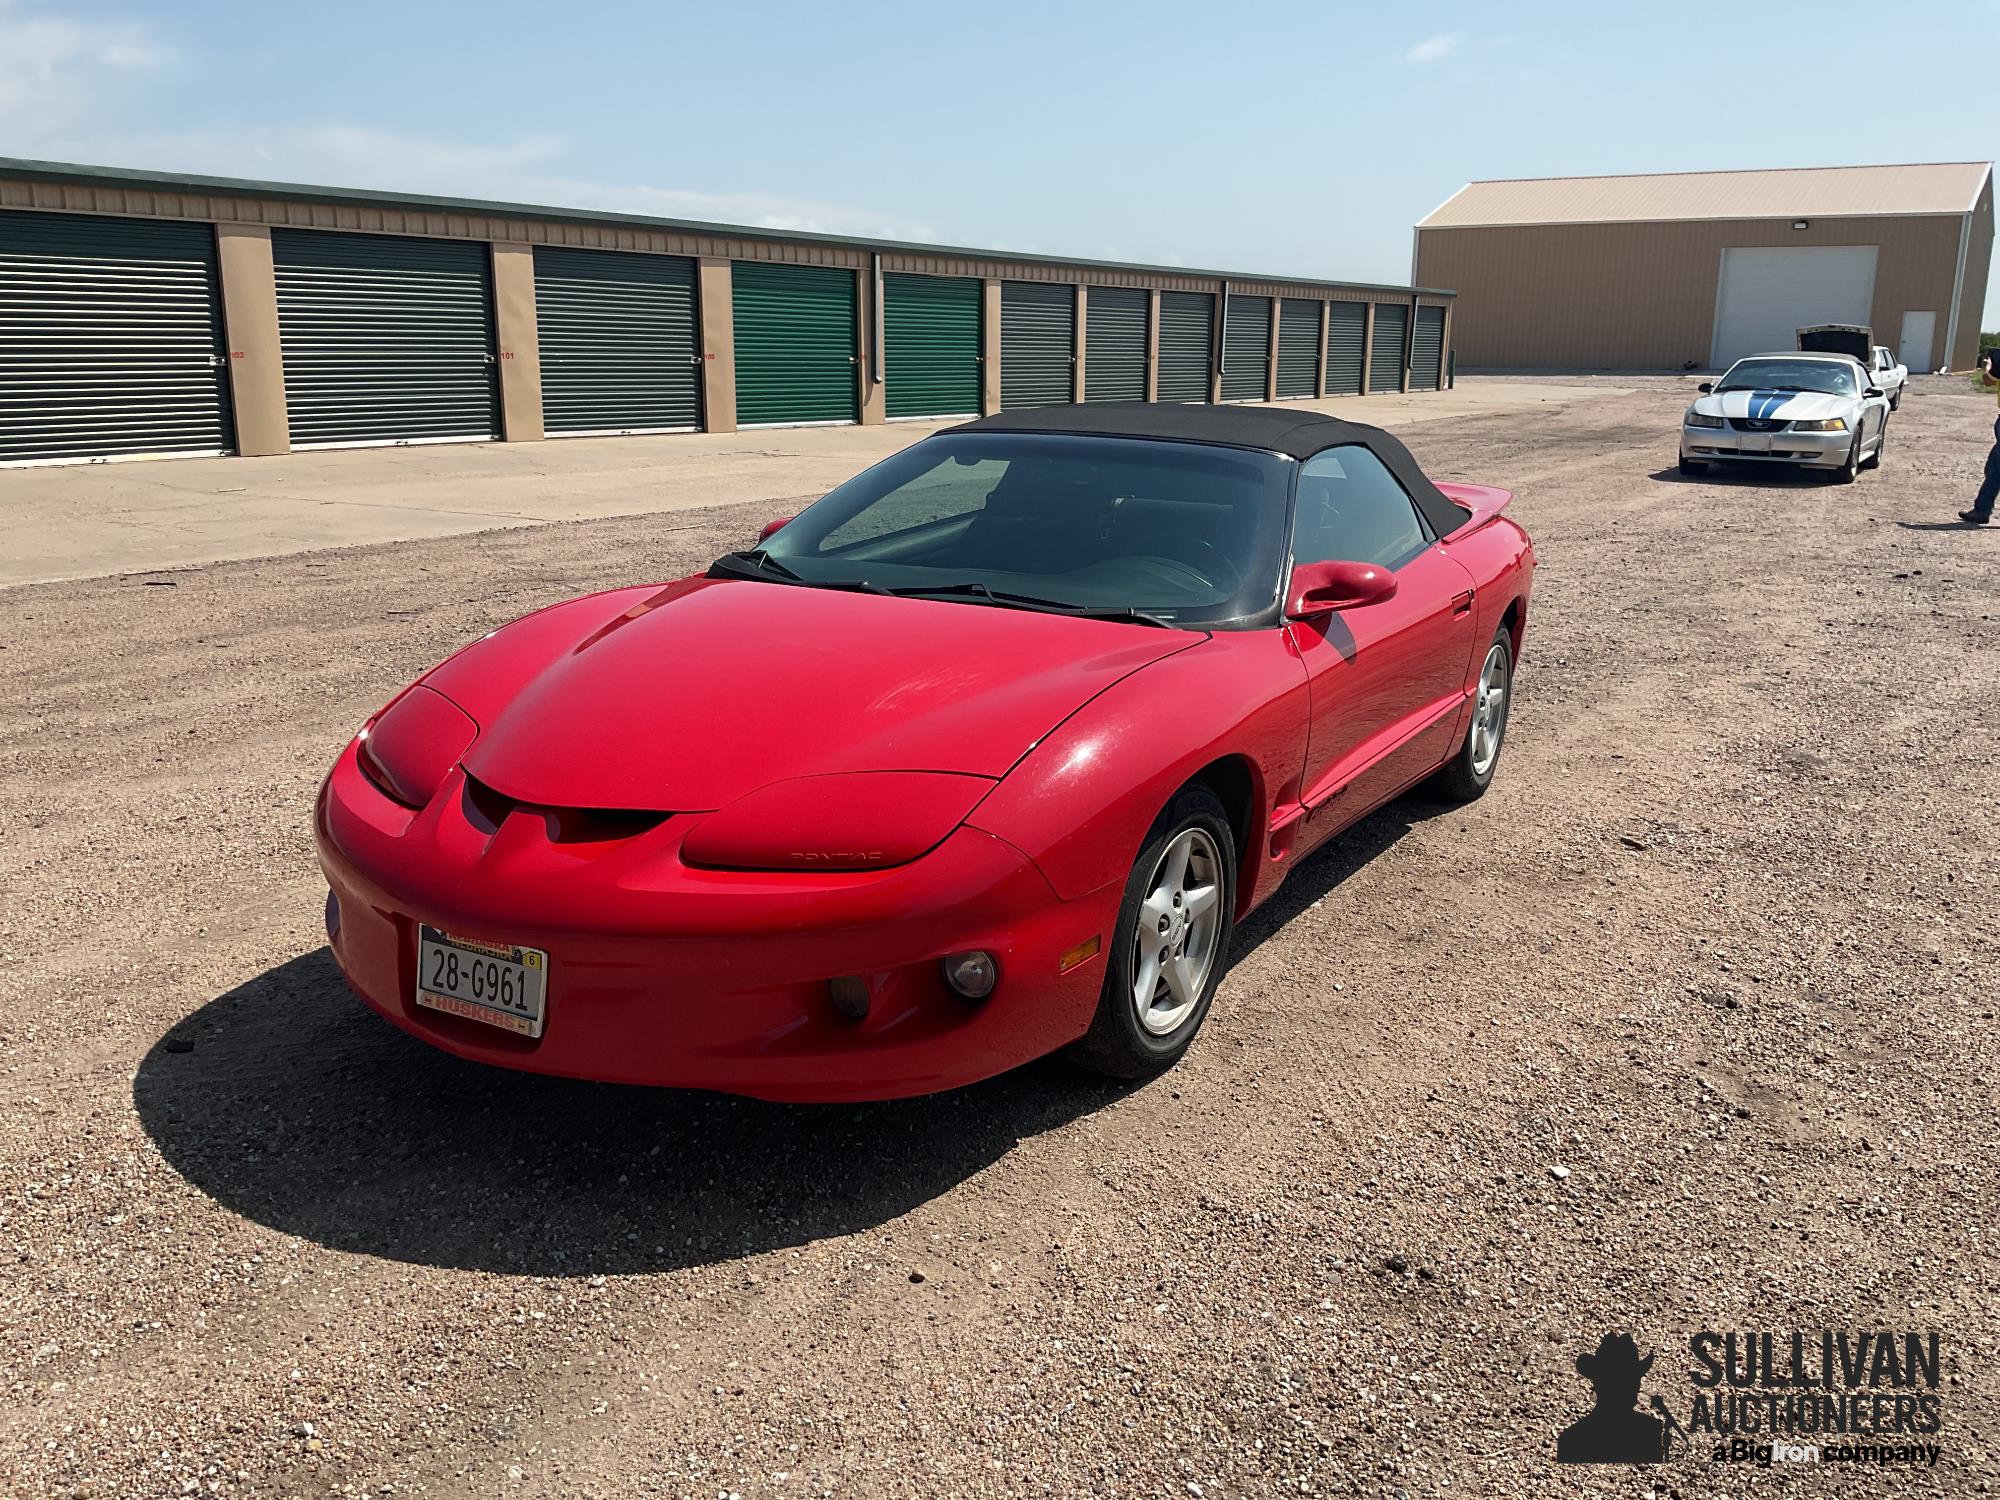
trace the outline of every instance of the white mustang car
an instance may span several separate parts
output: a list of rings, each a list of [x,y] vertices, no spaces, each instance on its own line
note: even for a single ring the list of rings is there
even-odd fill
[[[1804,353],[1751,355],[1734,363],[1718,382],[1700,384],[1698,397],[1684,415],[1679,446],[1679,472],[1698,476],[1716,461],[1788,464],[1815,469],[1837,482],[1853,482],[1861,468],[1879,465],[1884,447],[1889,401],[1858,360],[1846,355]]]

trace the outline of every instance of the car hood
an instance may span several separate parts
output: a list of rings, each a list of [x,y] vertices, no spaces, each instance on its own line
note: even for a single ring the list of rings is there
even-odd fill
[[[1832,417],[1852,417],[1860,403],[1858,398],[1820,393],[1742,389],[1703,395],[1695,401],[1692,409],[1705,415],[1779,421],[1814,420]]]
[[[481,732],[462,763],[472,776],[512,799],[537,805],[674,812],[712,810],[764,785],[791,778],[854,771],[939,771],[998,778],[1063,719],[1118,679],[1206,638],[1198,633],[973,604],[909,599],[751,581],[695,579],[641,594],[628,608],[533,616],[464,652],[428,680],[472,715]]]

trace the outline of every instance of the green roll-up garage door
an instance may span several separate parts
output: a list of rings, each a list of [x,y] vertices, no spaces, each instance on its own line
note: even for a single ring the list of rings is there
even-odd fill
[[[279,229],[271,232],[290,435],[294,448],[495,438],[499,428],[488,248],[480,242]]]
[[[1008,281],[1002,285],[1001,370],[1002,410],[1068,403],[1074,400],[1075,289],[1069,284]]]
[[[739,426],[854,422],[857,418],[856,276],[848,269],[738,260],[732,266],[737,418]]]
[[[1281,301],[1278,351],[1277,394],[1281,399],[1316,396],[1318,389],[1321,301],[1288,298]]]
[[[883,274],[884,316],[885,409],[887,417],[972,416],[981,411],[982,284],[979,280],[904,273]]]
[[[1366,317],[1366,303],[1332,301],[1327,304],[1328,321],[1327,360],[1327,390],[1330,395],[1360,394],[1362,387]]]
[[[1375,323],[1371,346],[1369,388],[1372,393],[1401,390],[1409,312],[1408,305],[1377,303],[1375,311]]]
[[[1161,298],[1158,361],[1157,399],[1162,402],[1207,401],[1210,397],[1213,348],[1214,297],[1207,293],[1163,292]]]
[[[1228,298],[1225,330],[1222,393],[1225,400],[1263,400],[1267,397],[1270,368],[1271,299],[1267,297],[1232,295]]]
[[[1411,388],[1419,390],[1438,390],[1441,380],[1444,308],[1426,306],[1417,308],[1412,344]]]
[[[1147,326],[1150,294],[1144,289],[1093,287],[1087,292],[1085,380],[1086,401],[1144,401],[1146,393]]]
[[[11,463],[154,454],[220,454],[233,448],[219,302],[214,231],[204,224],[21,212],[0,214],[0,462]]]
[[[682,257],[538,246],[534,249],[534,272],[545,433],[551,436],[692,431],[700,427],[702,375],[698,328],[695,261]]]

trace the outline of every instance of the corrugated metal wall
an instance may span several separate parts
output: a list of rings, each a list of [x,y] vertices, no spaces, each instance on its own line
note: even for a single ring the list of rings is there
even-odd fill
[[[1417,280],[1457,291],[1450,337],[1459,367],[1592,370],[1701,368],[1710,357],[1722,249],[1737,246],[1791,247],[1871,244],[1879,246],[1872,321],[1880,341],[1894,345],[1905,310],[1936,310],[1942,339],[1957,262],[1959,217],[1811,220],[1806,230],[1793,230],[1790,221],[1718,221],[1430,229],[1418,233]]]
[[[14,463],[149,453],[224,453],[232,446],[214,232],[208,225],[0,212],[0,462]]]

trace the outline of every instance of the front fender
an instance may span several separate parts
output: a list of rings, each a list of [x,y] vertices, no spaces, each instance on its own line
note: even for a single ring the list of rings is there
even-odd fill
[[[1269,826],[1273,806],[1298,796],[1308,720],[1306,673],[1286,631],[1225,632],[1141,669],[1103,692],[1042,739],[975,810],[967,824],[1013,843],[1033,860],[1063,900],[1074,900],[1127,878],[1149,828],[1175,792],[1209,767],[1226,762],[1225,784],[1248,788],[1247,806],[1239,807],[1239,915],[1274,887],[1283,871],[1270,853]]]

